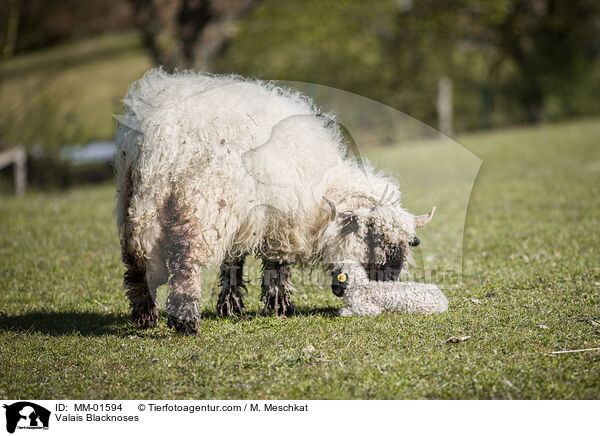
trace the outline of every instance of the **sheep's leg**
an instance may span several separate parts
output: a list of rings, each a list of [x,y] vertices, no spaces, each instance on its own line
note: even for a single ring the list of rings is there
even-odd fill
[[[121,204],[120,210],[123,215],[122,219],[121,248],[123,261],[125,265],[124,282],[130,302],[133,323],[142,328],[154,327],[158,319],[159,313],[154,296],[149,289],[147,279],[147,265],[146,258],[135,242],[136,227],[131,219],[129,211],[131,201],[133,194],[133,181],[132,170],[128,169],[126,173],[119,197]]]
[[[273,313],[278,316],[292,316],[295,310],[295,306],[291,298],[294,289],[290,281],[290,268],[288,264],[271,261],[264,259],[263,264],[262,290],[261,299],[265,305],[264,310],[268,313]]]
[[[166,236],[166,248],[169,273],[171,277],[169,281],[169,293],[166,304],[166,310],[168,314],[168,326],[184,334],[194,334],[198,331],[200,316],[199,308],[200,290],[200,279],[201,265],[197,260],[201,258],[201,247],[198,243],[199,239],[197,230],[193,223],[193,219],[189,219],[184,212],[185,209],[175,202],[174,197],[170,197],[166,203],[163,212],[163,223]]]
[[[200,318],[199,305],[199,287],[197,291],[193,288],[194,286],[193,281],[181,276],[170,281],[170,291],[167,299],[166,310],[168,314],[168,326],[185,335],[191,334],[195,334],[198,330]]]
[[[169,282],[169,293],[166,304],[166,311],[168,315],[168,326],[173,328],[179,332],[185,334],[193,334],[197,332],[200,318],[199,305],[200,293],[201,289],[200,284],[200,273],[201,269],[195,265],[191,258],[186,254],[184,245],[175,244],[185,251],[178,251],[172,247],[169,253],[169,271],[171,275]]]
[[[125,247],[123,250],[123,258],[126,268],[124,276],[124,282],[127,289],[127,295],[130,301],[130,305],[132,312],[132,320],[135,325],[142,328],[154,327],[158,319],[159,313],[155,300],[149,291],[146,276],[146,262],[141,256],[137,256]]]
[[[242,290],[247,290],[243,278],[244,257],[242,256],[230,261],[226,261],[221,265],[220,276],[220,282],[221,290],[216,310],[218,315],[223,316],[232,316],[236,314],[240,314],[244,308]]]

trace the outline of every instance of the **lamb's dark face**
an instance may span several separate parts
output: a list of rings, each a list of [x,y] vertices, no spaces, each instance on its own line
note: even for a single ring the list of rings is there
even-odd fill
[[[333,269],[332,274],[332,290],[334,294],[338,297],[342,297],[347,287],[349,278],[347,274],[342,267],[338,267]]]

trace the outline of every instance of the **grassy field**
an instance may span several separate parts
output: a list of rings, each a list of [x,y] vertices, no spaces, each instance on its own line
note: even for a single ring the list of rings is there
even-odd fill
[[[30,193],[25,199],[2,198],[0,212],[0,398],[364,398],[502,398],[600,398],[600,351],[555,354],[551,351],[600,347],[600,119],[541,127],[511,130],[466,136],[459,141],[484,160],[471,198],[465,233],[463,284],[447,287],[451,310],[438,316],[386,314],[370,318],[338,318],[335,313],[342,303],[332,295],[327,281],[309,288],[301,287],[295,297],[300,309],[297,316],[287,319],[258,316],[258,272],[254,265],[249,271],[248,315],[239,319],[220,319],[213,316],[217,293],[215,271],[206,272],[204,319],[197,337],[181,337],[168,329],[164,318],[156,329],[141,331],[132,327],[121,282],[122,272],[113,210],[114,186],[85,187],[55,194]],[[377,162],[393,162],[398,149],[389,149],[374,157]],[[443,240],[437,240],[433,251],[444,253]],[[451,336],[470,338],[458,343],[446,343]]]
[[[114,126],[111,114],[120,112],[121,106],[120,100],[131,82],[139,78],[151,65],[151,61],[143,49],[140,37],[134,33],[124,34],[109,34],[65,44],[17,56],[0,64],[0,104],[3,109],[0,113],[0,148],[18,144],[40,144],[48,148],[66,144],[83,143],[100,139],[108,139],[112,137]]]

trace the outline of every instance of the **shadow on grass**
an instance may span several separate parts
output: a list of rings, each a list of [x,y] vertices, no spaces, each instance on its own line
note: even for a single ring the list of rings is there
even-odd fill
[[[38,332],[55,336],[68,335],[78,333],[84,336],[98,336],[108,334],[123,334],[123,327],[128,328],[133,327],[129,321],[130,317],[125,315],[112,314],[108,313],[80,312],[59,311],[55,312],[36,311],[18,315],[14,315],[0,314],[0,331],[31,332]]]
[[[117,335],[131,334],[131,330],[138,331],[136,327],[131,324],[129,315],[91,312],[56,311],[54,312],[35,311],[19,315],[8,315],[0,312],[0,331],[29,332],[37,332],[54,336],[70,335],[76,333],[86,336]],[[267,318],[273,315],[266,315],[261,311],[251,310],[245,311],[242,315],[231,318],[222,318],[217,315],[214,310],[204,310],[202,314],[202,320],[208,321],[229,320],[236,322],[241,321],[247,321],[258,318]],[[338,318],[338,309],[331,307],[298,307],[293,317],[314,316],[329,318]],[[161,311],[161,319],[166,319],[166,314]]]
[[[339,318],[339,309],[335,307],[312,307],[308,306],[306,307],[299,307],[297,311],[297,316],[301,316],[305,315],[310,316],[318,316],[326,318]]]
[[[267,318],[275,316],[267,313],[261,310],[245,310],[242,314],[228,318],[220,317],[214,310],[206,309],[201,312],[201,320],[218,320],[245,321],[257,318]],[[338,318],[338,309],[334,307],[318,307],[318,308],[307,306],[297,306],[294,314],[290,316],[291,318],[295,317],[310,316],[318,316],[326,318]]]

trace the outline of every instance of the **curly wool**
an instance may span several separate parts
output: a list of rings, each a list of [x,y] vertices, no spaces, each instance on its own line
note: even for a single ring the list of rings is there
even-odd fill
[[[365,270],[358,264],[351,262],[345,262],[340,272],[346,274],[348,283],[343,296],[345,306],[340,311],[340,316],[363,315],[374,315],[384,312],[398,312],[428,314],[444,312],[448,309],[448,300],[441,290],[434,284],[429,284],[412,282],[372,281],[368,280]]]
[[[166,255],[168,239],[163,212],[169,203],[170,221],[177,217],[179,235],[193,235],[184,238],[186,253],[194,264],[200,267],[221,264],[224,259],[251,252],[260,253],[263,257],[287,263],[312,264],[321,261],[327,264],[346,258],[361,259],[366,251],[364,240],[341,237],[342,220],[332,221],[330,209],[323,200],[324,195],[340,206],[339,212],[349,211],[377,217],[377,224],[390,238],[389,242],[413,240],[415,232],[414,216],[402,208],[398,200],[382,208],[376,204],[383,194],[399,200],[400,192],[395,180],[347,158],[342,136],[330,115],[322,113],[303,95],[262,82],[246,80],[236,76],[219,76],[189,72],[170,74],[154,68],[131,86],[124,100],[125,112],[116,130],[117,216],[123,249],[147,260],[148,286],[152,289],[167,281]]]

